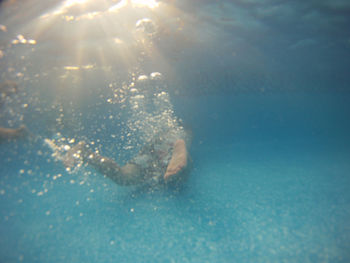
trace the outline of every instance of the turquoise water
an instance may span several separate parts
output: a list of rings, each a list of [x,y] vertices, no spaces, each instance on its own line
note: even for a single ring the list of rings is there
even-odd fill
[[[37,7],[40,1],[8,4],[5,0],[2,4],[0,23],[7,28],[1,31],[1,80],[10,79],[18,84],[19,93],[6,99],[1,109],[0,126],[15,127],[25,123],[32,137],[0,144],[0,262],[345,262],[349,262],[350,176],[350,124],[348,118],[350,111],[350,97],[347,72],[350,58],[348,40],[343,35],[348,24],[346,12],[350,7],[346,2],[294,3],[278,5],[269,2],[239,1],[235,3],[208,1],[199,2],[161,1],[158,7],[152,7],[152,0],[143,6],[124,6],[113,16],[106,10],[124,1],[105,1],[101,4],[51,1]],[[192,132],[192,141],[189,150],[193,165],[189,178],[180,190],[169,188],[121,187],[86,166],[71,173],[67,172],[57,156],[61,151],[50,148],[45,141],[49,140],[59,145],[72,145],[80,140],[94,142],[101,153],[122,163],[127,162],[148,139],[171,122]],[[44,14],[49,14],[44,23],[35,19]],[[23,25],[13,18],[22,12]],[[64,15],[52,15],[59,9]],[[90,12],[90,18],[78,17]]]
[[[1,168],[3,193],[1,197],[2,216],[1,229],[1,256],[5,262],[16,262],[19,257],[28,262],[61,262],[65,261],[108,262],[112,261],[125,262],[233,262],[301,262],[346,262],[350,256],[348,252],[349,236],[348,220],[350,215],[349,206],[349,142],[342,139],[339,129],[326,131],[323,126],[332,123],[334,128],[346,121],[346,116],[340,117],[341,112],[328,112],[327,107],[317,110],[330,117],[325,119],[309,110],[303,111],[292,105],[285,105],[282,114],[290,116],[286,124],[274,122],[280,113],[275,111],[283,106],[270,102],[285,99],[287,95],[266,97],[248,95],[227,97],[215,96],[186,100],[185,105],[196,110],[190,116],[198,121],[193,126],[194,138],[190,152],[195,164],[189,180],[181,193],[168,190],[152,192],[123,188],[97,174],[86,176],[82,173],[67,174],[60,163],[48,163],[40,157],[32,158],[27,166],[18,160],[26,156],[11,156],[11,161],[3,161]],[[230,116],[221,114],[225,105],[236,100],[240,101],[236,112]],[[241,110],[258,98],[264,110],[257,105],[249,113]],[[203,114],[208,106],[219,115]],[[316,104],[325,97],[313,95]],[[292,101],[305,100],[305,96],[293,97]],[[51,179],[53,174],[62,174],[61,178]],[[260,121],[252,121],[257,127],[250,126],[253,117]],[[327,134],[319,134],[321,127]],[[48,188],[47,193],[38,194]],[[274,131],[280,134],[271,136]],[[87,183],[78,184],[85,179]]]

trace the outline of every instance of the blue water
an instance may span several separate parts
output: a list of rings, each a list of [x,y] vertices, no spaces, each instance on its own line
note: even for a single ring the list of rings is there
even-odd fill
[[[343,35],[349,23],[346,13],[350,7],[346,1],[315,3],[290,2],[284,5],[240,1],[236,3],[205,1],[198,8],[195,1],[187,3],[181,1],[161,2],[173,7],[168,18],[160,18],[168,32],[152,42],[159,52],[122,65],[105,58],[100,61],[89,45],[94,47],[109,41],[95,32],[81,36],[88,51],[81,65],[70,56],[72,52],[66,42],[56,40],[55,35],[68,37],[72,46],[77,45],[73,36],[76,28],[67,21],[62,34],[55,26],[46,32],[34,18],[57,7],[60,1],[48,1],[42,7],[30,9],[22,18],[33,22],[33,28],[22,26],[11,17],[22,10],[19,4],[3,5],[1,23],[7,26],[6,32],[1,32],[1,48],[5,55],[0,69],[4,79],[11,78],[19,83],[20,94],[6,103],[0,116],[1,125],[14,126],[25,123],[34,135],[32,139],[1,143],[0,148],[0,262],[279,262],[350,262],[350,256],[350,149],[350,93],[348,89],[350,57],[348,40]],[[127,143],[117,136],[125,133],[126,120],[134,118],[133,111],[127,111],[120,105],[105,102],[114,94],[107,86],[111,83],[117,87],[130,84],[131,75],[149,74],[160,71],[164,78],[152,86],[136,86],[146,89],[157,87],[169,93],[174,113],[184,127],[192,132],[192,142],[189,150],[193,165],[189,179],[180,190],[160,188],[153,191],[138,187],[121,187],[87,167],[72,173],[67,172],[60,161],[51,156],[52,150],[43,143],[45,138],[54,138],[57,131],[70,138],[94,141],[99,145],[101,152],[119,161],[127,161],[134,153],[123,148]],[[7,45],[22,30],[38,40],[33,51],[25,45]],[[91,71],[81,71],[76,75],[62,69],[63,66],[86,65],[91,61],[95,63]],[[170,26],[178,25],[173,16],[184,20],[184,32],[175,30]],[[63,121],[57,121],[60,113],[64,113]],[[103,7],[90,6],[89,12]],[[72,13],[86,12],[75,8]],[[133,14],[139,20],[142,12]]]
[[[184,105],[195,110],[191,117],[198,120],[193,124],[194,138],[191,150],[194,167],[187,185],[180,193],[169,190],[150,193],[122,188],[99,175],[89,176],[84,185],[78,185],[84,174],[67,174],[59,163],[48,163],[40,158],[34,159],[27,165],[15,160],[15,156],[9,161],[3,161],[1,187],[5,192],[1,197],[1,256],[4,262],[15,262],[22,258],[29,262],[97,262],[136,262],[284,262],[346,262],[350,256],[348,251],[350,232],[348,225],[350,195],[348,191],[349,182],[349,141],[344,140],[339,129],[331,129],[346,122],[346,116],[340,116],[340,110],[350,104],[338,105],[330,112],[329,107],[318,108],[326,118],[309,110],[302,110],[294,104],[281,106],[282,101],[298,102],[307,100],[308,96],[282,95],[278,96],[243,95],[230,97],[216,96],[187,99]],[[235,111],[226,116],[225,106],[234,101],[238,101]],[[258,98],[261,103],[247,112],[245,108]],[[313,94],[314,104],[318,104],[327,94],[322,96]],[[53,181],[52,176],[59,173],[63,176]],[[46,188],[49,192],[37,195]],[[337,96],[338,102],[346,99]],[[24,168],[24,175],[18,172]],[[46,173],[52,174],[48,179]]]

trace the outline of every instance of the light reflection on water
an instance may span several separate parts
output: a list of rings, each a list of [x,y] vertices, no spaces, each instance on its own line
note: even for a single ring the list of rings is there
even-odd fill
[[[161,23],[164,19],[159,14],[172,9],[169,5],[151,0],[147,1],[134,0],[130,1],[71,1],[60,1],[53,9],[54,3],[39,14],[34,9],[22,7],[18,1],[9,1],[3,4],[5,12],[12,9],[26,22],[21,25],[11,23],[11,17],[1,22],[1,33],[5,38],[0,47],[0,58],[3,62],[1,68],[2,79],[13,79],[18,87],[16,94],[3,96],[1,115],[3,125],[14,128],[25,123],[32,136],[33,149],[40,143],[48,148],[38,151],[38,156],[45,158],[47,162],[62,160],[62,155],[73,143],[83,139],[90,141],[99,152],[102,144],[110,152],[125,152],[118,155],[121,161],[134,153],[146,142],[164,129],[180,127],[179,118],[175,116],[167,85],[167,76],[171,68],[155,45],[156,37],[160,38],[163,30],[179,31],[178,23],[165,25]],[[60,173],[51,177],[55,180],[61,177]],[[19,174],[24,174],[25,169],[21,168]],[[47,192],[47,188],[43,191],[39,191],[40,195]]]
[[[0,251],[1,257],[11,250],[8,262],[32,260],[41,262],[79,259],[98,261],[101,255],[107,263],[114,254],[128,262],[159,257],[159,262],[230,262],[234,258],[237,262],[264,261],[278,262],[296,257],[296,261],[315,262],[348,259],[339,242],[348,241],[347,232],[343,230],[348,213],[346,189],[348,151],[336,145],[346,145],[347,140],[329,145],[322,139],[350,133],[345,114],[348,106],[346,97],[329,95],[308,97],[302,93],[306,90],[318,91],[324,82],[323,76],[338,76],[340,66],[322,62],[315,50],[323,54],[338,43],[348,47],[344,39],[326,42],[309,32],[297,34],[289,19],[298,10],[318,10],[296,18],[304,27],[311,26],[330,34],[346,18],[326,20],[337,22],[324,29],[324,21],[314,22],[327,6],[339,11],[334,3],[323,1],[323,8],[297,8],[289,10],[292,4],[272,6],[254,1],[203,1],[203,8],[197,1],[95,0],[33,1],[8,1],[2,4],[0,20],[0,63],[1,85],[0,126],[16,129],[25,124],[30,133],[29,139],[1,144],[0,213],[6,238]],[[64,154],[81,140],[88,141],[95,153],[103,153],[121,163],[127,162],[153,136],[169,128],[182,132],[184,124],[197,130],[193,157],[196,165],[188,184],[181,194],[145,189],[130,189],[119,187],[80,162],[73,170],[66,171],[61,162]],[[232,91],[254,94],[246,97],[232,96]],[[291,136],[297,142],[304,135],[307,143],[288,143]],[[326,159],[337,159],[327,167]],[[320,145],[331,148],[324,151],[319,150]],[[299,64],[294,61],[304,57],[305,61]],[[334,48],[325,58],[333,57]],[[266,138],[260,145],[257,138]],[[347,58],[340,52],[339,60]],[[288,92],[303,91],[297,95]],[[277,90],[282,94],[270,95]],[[73,248],[83,255],[74,254]]]

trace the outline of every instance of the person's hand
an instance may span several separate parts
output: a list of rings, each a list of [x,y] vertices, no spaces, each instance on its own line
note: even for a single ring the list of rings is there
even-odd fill
[[[63,160],[62,161],[67,170],[71,170],[81,162],[83,161],[84,150],[86,146],[86,143],[83,141],[81,141],[73,147],[67,151],[67,153],[63,156]]]

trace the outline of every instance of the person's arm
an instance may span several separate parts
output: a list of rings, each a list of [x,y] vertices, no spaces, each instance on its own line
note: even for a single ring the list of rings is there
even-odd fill
[[[75,159],[82,158],[83,162],[88,164],[92,166],[96,171],[106,176],[111,179],[119,185],[126,186],[135,185],[140,184],[144,182],[144,177],[142,173],[140,168],[135,164],[131,163],[121,167],[113,160],[106,157],[102,156],[97,153],[93,152],[87,147],[85,142],[80,142],[75,146],[71,149],[68,152],[63,159],[63,162],[67,168],[68,167],[72,168]]]
[[[113,160],[106,157],[101,156],[95,153],[91,153],[87,159],[87,163],[92,166],[95,170],[111,179],[119,185],[126,186],[135,185],[140,184],[144,182],[144,177],[142,173],[140,168],[136,164],[128,163],[124,166],[120,166]]]
[[[0,141],[4,140],[8,140],[17,139],[25,136],[27,134],[26,130],[27,131],[26,127],[23,125],[17,129],[7,128],[0,127]]]
[[[181,172],[186,168],[188,160],[188,154],[185,141],[182,139],[178,139],[174,144],[174,146],[172,156],[169,163],[167,167],[167,169],[164,175],[164,181],[168,181]]]

